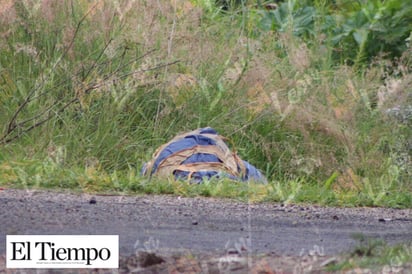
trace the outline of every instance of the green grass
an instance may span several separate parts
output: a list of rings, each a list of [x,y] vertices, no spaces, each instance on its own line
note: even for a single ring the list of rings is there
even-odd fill
[[[67,188],[79,191],[132,193],[167,193],[176,195],[226,197],[244,200],[350,206],[412,207],[412,156],[408,147],[412,134],[410,117],[401,121],[386,113],[389,108],[410,106],[412,102],[411,78],[412,50],[402,27],[392,38],[402,44],[387,56],[364,47],[377,41],[389,43],[389,37],[374,29],[363,43],[343,36],[338,44],[333,43],[331,28],[320,14],[346,18],[359,12],[359,20],[366,20],[362,12],[369,9],[371,13],[382,11],[382,20],[392,13],[408,26],[409,14],[401,14],[395,0],[377,10],[376,5],[347,7],[341,15],[332,7],[317,2],[310,8],[302,10],[303,4],[287,1],[289,13],[281,15],[283,29],[275,24],[269,28],[265,27],[272,15],[253,5],[234,6],[224,12],[210,1],[182,1],[174,6],[166,0],[159,9],[158,1],[116,2],[63,1],[54,4],[44,1],[39,4],[10,1],[0,13],[0,32],[4,37],[0,42],[0,185],[10,187]],[[198,185],[140,177],[139,170],[157,148],[178,133],[209,125],[231,140],[231,146],[243,158],[260,168],[270,180],[268,186],[222,181],[213,181]],[[381,23],[386,26],[387,21],[367,21],[367,26]],[[311,11],[314,15],[311,21],[303,20]],[[324,37],[325,44],[317,43],[319,37]]]
[[[339,271],[351,269],[368,269],[374,272],[378,272],[385,271],[394,272],[403,270],[406,271],[405,268],[410,269],[410,263],[412,260],[412,247],[411,243],[406,243],[393,245],[389,245],[383,241],[376,239],[366,237],[362,235],[356,235],[355,237],[358,241],[358,245],[347,255],[338,262],[338,263],[328,266],[328,271]]]
[[[184,181],[177,181],[172,178],[168,179],[147,178],[140,175],[138,169],[131,167],[126,171],[114,171],[110,173],[98,166],[90,166],[83,168],[66,168],[50,159],[40,163],[28,160],[20,162],[5,162],[0,165],[0,169],[2,180],[1,185],[5,187],[32,189],[48,188],[53,189],[70,189],[77,192],[133,194],[168,194],[191,197],[199,196],[229,198],[246,202],[281,202],[286,204],[297,203],[311,203],[320,205],[353,207],[354,206],[381,206],[397,208],[403,208],[410,207],[412,203],[410,194],[397,191],[395,186],[388,185],[374,186],[367,185],[365,190],[354,191],[348,190],[336,191],[333,186],[336,182],[336,174],[323,183],[313,182],[305,178],[290,180],[272,181],[265,185],[253,183],[238,182],[230,180],[215,180],[205,181],[200,184],[194,184]]]

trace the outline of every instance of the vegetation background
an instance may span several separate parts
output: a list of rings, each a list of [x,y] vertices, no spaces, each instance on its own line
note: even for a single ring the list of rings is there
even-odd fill
[[[412,207],[412,2],[399,0],[379,1],[286,0],[273,3],[258,1],[170,0],[101,1],[0,0],[0,186],[39,188],[68,188],[76,191],[138,193],[169,193],[181,195],[221,196],[254,201],[310,202],[329,205]],[[152,180],[140,176],[140,169],[157,147],[178,133],[209,125],[231,139],[231,148],[264,172],[271,182],[266,186],[225,181],[208,181],[198,186],[172,180]]]

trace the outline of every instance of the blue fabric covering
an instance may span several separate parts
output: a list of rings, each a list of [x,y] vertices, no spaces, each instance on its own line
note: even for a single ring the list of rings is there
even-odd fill
[[[181,150],[191,148],[197,145],[214,145],[216,144],[214,140],[203,135],[188,135],[182,139],[170,144],[162,150],[155,161],[150,175],[156,172],[157,167],[164,159]],[[251,180],[263,183],[267,183],[266,179],[261,172],[248,162],[243,160],[247,172],[240,179],[229,174],[213,171],[199,171],[192,174],[191,178],[193,182],[200,183],[205,179],[218,178],[228,178],[236,180],[247,181]],[[221,162],[214,154],[198,153],[192,155],[182,162],[182,164],[201,162]],[[185,171],[175,171],[174,174],[176,178],[188,178],[189,173]],[[215,130],[211,128],[202,128],[199,134],[218,134]],[[142,173],[146,170],[146,166],[143,166]]]
[[[184,161],[183,160],[182,164],[194,163],[205,162],[221,162],[218,157],[212,154],[201,153],[197,153],[190,156]]]
[[[224,174],[214,171],[200,171],[192,174],[191,178],[191,182],[194,183],[201,183],[205,180],[209,180],[213,178],[217,179],[222,178],[229,178],[234,180],[238,180],[238,178],[228,174]],[[174,174],[177,179],[182,178],[180,179],[185,179],[189,176],[189,172],[185,171],[175,171]]]
[[[259,170],[248,162],[244,160],[243,161],[246,169],[246,173],[243,179],[245,181],[252,180],[256,181],[260,181],[264,183],[267,183],[267,180]]]
[[[183,139],[170,144],[165,148],[163,150],[159,155],[155,162],[153,167],[152,174],[154,173],[158,166],[161,161],[169,156],[174,153],[185,149],[191,148],[197,145],[215,145],[215,141],[209,138],[202,135],[191,135],[187,136]],[[205,160],[199,160],[196,162],[208,162]],[[212,161],[210,162],[216,162],[216,160]],[[204,157],[207,158],[211,158],[209,157]]]

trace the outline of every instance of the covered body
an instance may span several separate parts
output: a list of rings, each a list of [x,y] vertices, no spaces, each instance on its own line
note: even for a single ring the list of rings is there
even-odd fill
[[[209,127],[199,129],[183,134],[177,136],[167,143],[158,148],[154,154],[153,159],[143,166],[142,173],[149,176],[156,175],[162,177],[168,177],[172,175],[176,178],[188,179],[195,182],[201,182],[205,179],[218,178],[229,178],[244,181],[251,181],[266,183],[266,179],[260,171],[248,162],[240,159],[238,155],[230,150],[225,142],[225,138],[218,134],[214,129]]]

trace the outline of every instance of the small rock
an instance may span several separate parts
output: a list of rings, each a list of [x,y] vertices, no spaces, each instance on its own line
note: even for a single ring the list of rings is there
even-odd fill
[[[234,248],[231,248],[227,250],[227,254],[230,255],[236,255],[240,254],[238,250]]]
[[[139,265],[142,267],[146,267],[158,264],[165,262],[165,260],[161,257],[155,254],[156,253],[143,252],[139,252],[138,256]]]
[[[387,218],[379,218],[378,221],[381,222],[388,222],[392,220],[393,219]]]
[[[334,219],[332,220],[339,220],[339,217],[336,215],[335,214],[332,218]]]
[[[198,225],[198,221],[194,220],[192,221],[192,225]]]
[[[96,204],[97,202],[95,197],[93,197],[89,200],[89,204]]]

